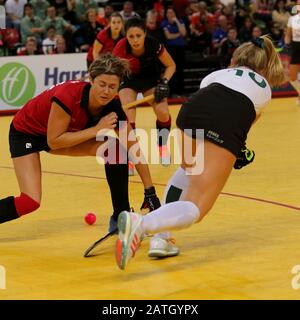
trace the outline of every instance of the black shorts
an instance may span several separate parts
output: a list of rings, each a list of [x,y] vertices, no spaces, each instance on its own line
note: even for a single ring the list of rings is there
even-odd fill
[[[126,88],[129,88],[134,90],[137,92],[144,92],[152,88],[156,87],[160,80],[160,78],[142,78],[134,77],[130,77],[128,78],[124,78],[122,82],[121,83],[119,90]]]
[[[15,129],[12,122],[10,126],[9,137],[9,142],[10,148],[11,158],[14,158],[42,151],[50,151],[50,148],[47,143],[47,137],[42,135],[34,135],[21,132]]]
[[[290,64],[300,64],[300,42],[292,42],[291,45],[291,59]]]
[[[220,84],[214,83],[206,87],[199,90],[188,99],[182,106],[179,112],[176,123],[181,130],[188,129],[193,129],[186,133],[196,139],[196,129],[204,129],[204,138],[226,149],[237,156],[244,145],[251,126],[256,117],[256,113],[252,101],[244,95]]]

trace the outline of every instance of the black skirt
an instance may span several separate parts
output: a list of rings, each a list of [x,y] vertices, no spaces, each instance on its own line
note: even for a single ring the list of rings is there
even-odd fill
[[[242,148],[245,144],[249,130],[256,117],[256,113],[252,102],[247,96],[218,83],[213,83],[206,87],[197,91],[182,106],[179,112],[176,123],[181,130],[190,129],[185,131],[190,137],[197,138],[197,134],[196,129],[204,129],[204,138],[226,149],[237,156]]]
[[[12,158],[23,156],[37,152],[44,151],[50,151],[50,148],[47,143],[47,137],[42,135],[34,135],[21,132],[15,129],[12,122],[10,126],[9,137],[9,142],[11,157]]]
[[[292,42],[291,45],[291,59],[290,64],[300,64],[300,42]]]
[[[156,87],[160,80],[160,77],[150,78],[145,77],[145,78],[140,77],[136,76],[134,76],[130,77],[124,78],[120,85],[119,91],[120,90],[125,88],[129,88],[132,89],[137,92],[144,92],[155,87]]]

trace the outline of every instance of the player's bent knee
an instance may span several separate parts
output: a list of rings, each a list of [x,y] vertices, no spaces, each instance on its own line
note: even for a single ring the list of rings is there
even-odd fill
[[[30,196],[24,193],[21,193],[19,197],[15,197],[14,201],[15,203],[16,210],[19,216],[25,215],[32,212],[37,210],[40,206],[40,203],[31,198]]]
[[[167,107],[166,109],[164,108],[159,108],[157,109],[156,110],[156,114],[159,119],[164,122],[169,120],[170,119],[170,115]]]

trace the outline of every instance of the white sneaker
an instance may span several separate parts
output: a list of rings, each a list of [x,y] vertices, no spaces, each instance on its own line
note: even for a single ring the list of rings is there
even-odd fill
[[[155,257],[159,258],[176,256],[179,255],[180,250],[179,249],[174,243],[174,239],[168,239],[168,240],[158,237],[153,237],[150,242],[150,248],[148,252],[148,256],[151,257]]]
[[[116,261],[120,269],[124,270],[130,259],[133,258],[136,252],[139,248],[144,236],[141,226],[142,216],[138,214],[133,212],[124,211],[119,214],[118,220],[118,228],[119,232],[118,237],[119,238],[116,243],[115,252]]]

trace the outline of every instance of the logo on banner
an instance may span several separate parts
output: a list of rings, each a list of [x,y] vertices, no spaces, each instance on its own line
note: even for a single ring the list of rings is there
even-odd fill
[[[36,89],[36,82],[33,74],[28,67],[22,64],[13,62],[3,65],[0,69],[0,98],[8,105],[18,107],[23,105],[33,97],[35,93]]]

